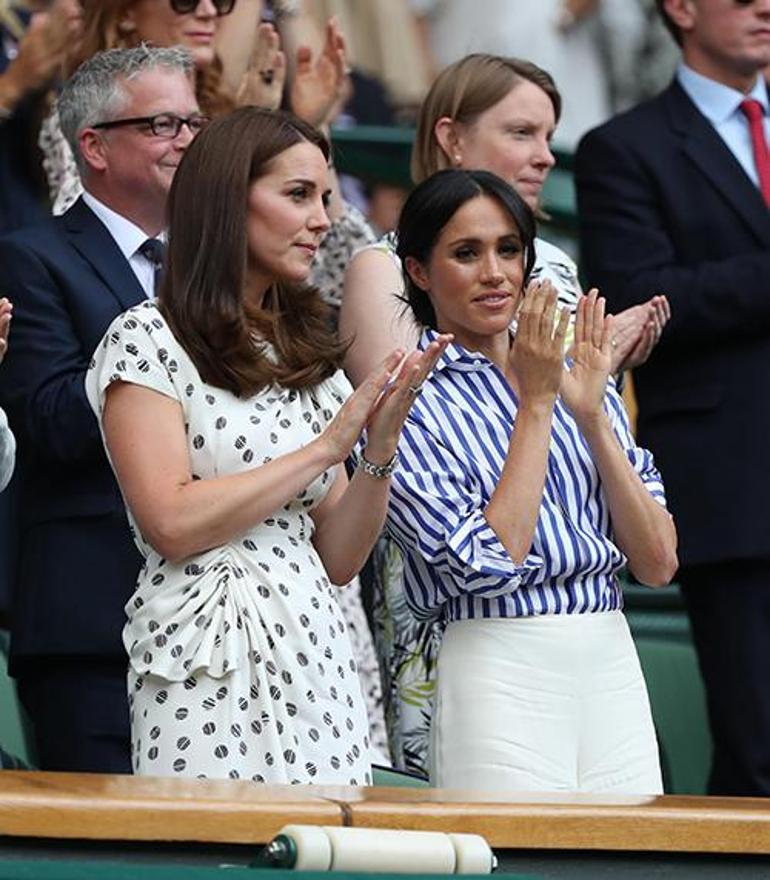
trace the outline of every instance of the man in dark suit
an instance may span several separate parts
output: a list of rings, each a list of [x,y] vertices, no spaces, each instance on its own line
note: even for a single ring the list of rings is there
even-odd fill
[[[97,422],[86,399],[84,379],[92,353],[115,316],[153,293],[158,264],[151,244],[165,227],[165,201],[175,170],[200,121],[192,81],[191,61],[183,50],[136,48],[100,53],[87,61],[63,87],[58,106],[63,131],[76,154],[85,194],[66,214],[0,238],[0,289],[14,302],[14,340],[0,377],[0,395],[18,439],[21,478],[20,555],[12,626],[11,667],[24,705],[33,722],[39,766],[45,769],[130,773],[130,747],[126,684],[126,661],[121,639],[125,605],[134,587],[141,560],[132,540],[120,494],[103,449]]]
[[[652,293],[666,293],[673,315],[656,350],[634,377],[639,407],[639,442],[651,448],[662,471],[681,540],[679,572],[706,687],[714,748],[710,792],[728,795],[770,795],[770,476],[766,452],[770,426],[770,166],[763,141],[770,135],[767,88],[760,72],[770,63],[770,0],[658,0],[659,8],[682,50],[682,61],[672,84],[665,92],[589,133],[578,147],[576,171],[584,265],[589,283],[599,285],[613,311],[647,300]]]

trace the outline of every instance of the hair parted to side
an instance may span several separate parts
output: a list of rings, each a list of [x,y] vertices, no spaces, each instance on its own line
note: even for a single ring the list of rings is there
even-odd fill
[[[83,9],[82,20],[82,36],[75,53],[70,59],[68,71],[71,72],[95,53],[110,49],[136,46],[140,41],[134,33],[125,33],[119,24],[128,10],[135,4],[136,0],[80,0]],[[221,61],[217,58],[208,67],[195,71],[195,90],[202,112],[212,117],[231,110],[235,107],[234,97],[230,95],[224,85]],[[169,0],[155,0],[166,4]]]
[[[332,331],[329,310],[313,288],[275,283],[266,296],[261,310],[250,304],[244,292],[248,261],[247,217],[249,192],[253,183],[269,170],[270,161],[290,147],[304,141],[316,145],[328,161],[329,144],[317,129],[288,113],[243,107],[212,122],[191,144],[177,169],[169,196],[169,240],[167,269],[160,296],[160,307],[178,341],[192,359],[204,381],[243,397],[253,395],[272,383],[291,388],[314,386],[337,370],[347,347],[337,341]],[[275,359],[262,354],[257,338],[272,343]]]
[[[681,32],[678,27],[665,9],[665,0],[656,0],[656,6],[659,14],[663,21],[664,25],[678,45],[682,46],[683,42]]]
[[[160,69],[181,73],[189,77],[193,70],[193,62],[187,51],[180,47],[168,48],[152,48],[143,44],[134,48],[114,49],[97,53],[85,61],[64,84],[57,100],[57,106],[62,133],[69,144],[81,175],[86,169],[79,150],[78,139],[80,132],[89,126],[117,118],[128,101],[124,84],[149,71]]]
[[[491,172],[476,170],[445,169],[430,176],[417,186],[408,197],[402,209],[397,230],[397,253],[402,262],[405,290],[403,298],[420,326],[438,329],[436,315],[427,293],[415,284],[406,268],[406,258],[411,257],[424,265],[428,263],[432,252],[444,228],[463,205],[474,198],[488,196],[494,199],[507,211],[519,232],[524,255],[524,270],[523,285],[527,283],[535,262],[534,242],[536,231],[534,214],[525,202],[507,182]]]
[[[419,112],[411,161],[411,174],[414,181],[419,183],[435,172],[450,167],[450,161],[437,141],[434,131],[439,119],[446,117],[465,125],[473,124],[480,115],[506,97],[514,87],[524,81],[533,83],[544,91],[552,103],[557,123],[561,114],[561,96],[551,75],[533,63],[517,58],[478,53],[468,55],[444,69],[436,78],[422,104]]]

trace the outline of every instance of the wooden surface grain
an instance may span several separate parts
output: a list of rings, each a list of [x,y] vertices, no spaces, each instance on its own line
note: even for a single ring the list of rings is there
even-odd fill
[[[485,793],[428,789],[265,786],[248,782],[201,780],[197,781],[109,775],[3,771],[0,775],[0,835],[62,839],[244,843],[264,843],[287,823],[450,831],[483,834],[494,848],[770,854],[770,799],[667,797],[612,797],[573,795],[492,795]]]

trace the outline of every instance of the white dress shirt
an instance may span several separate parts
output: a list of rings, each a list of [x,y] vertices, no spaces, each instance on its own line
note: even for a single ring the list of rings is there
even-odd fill
[[[147,297],[154,298],[154,289],[155,267],[147,258],[137,251],[148,238],[148,235],[131,221],[114,211],[87,191],[83,191],[82,198],[88,206],[105,225],[134,272]],[[161,240],[165,240],[165,232],[157,237]]]
[[[679,83],[702,114],[708,119],[755,185],[760,186],[753,153],[748,120],[740,108],[741,102],[746,99],[754,99],[760,102],[764,110],[765,139],[770,143],[770,120],[768,116],[768,100],[767,87],[762,76],[758,75],[753,89],[747,94],[699,74],[683,63],[679,64],[676,75]]]

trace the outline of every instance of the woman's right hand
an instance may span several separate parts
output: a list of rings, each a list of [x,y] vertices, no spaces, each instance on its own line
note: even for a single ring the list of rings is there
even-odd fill
[[[564,355],[564,344],[570,316],[566,309],[559,309],[557,318],[557,292],[548,280],[541,282],[532,282],[526,290],[517,318],[518,323],[515,337],[510,351],[509,360],[516,382],[521,405],[553,404],[559,391],[562,378]]]
[[[270,110],[276,110],[280,106],[286,74],[285,56],[281,50],[279,35],[272,24],[263,22],[258,27],[250,58],[236,95],[236,106],[254,105]]]

